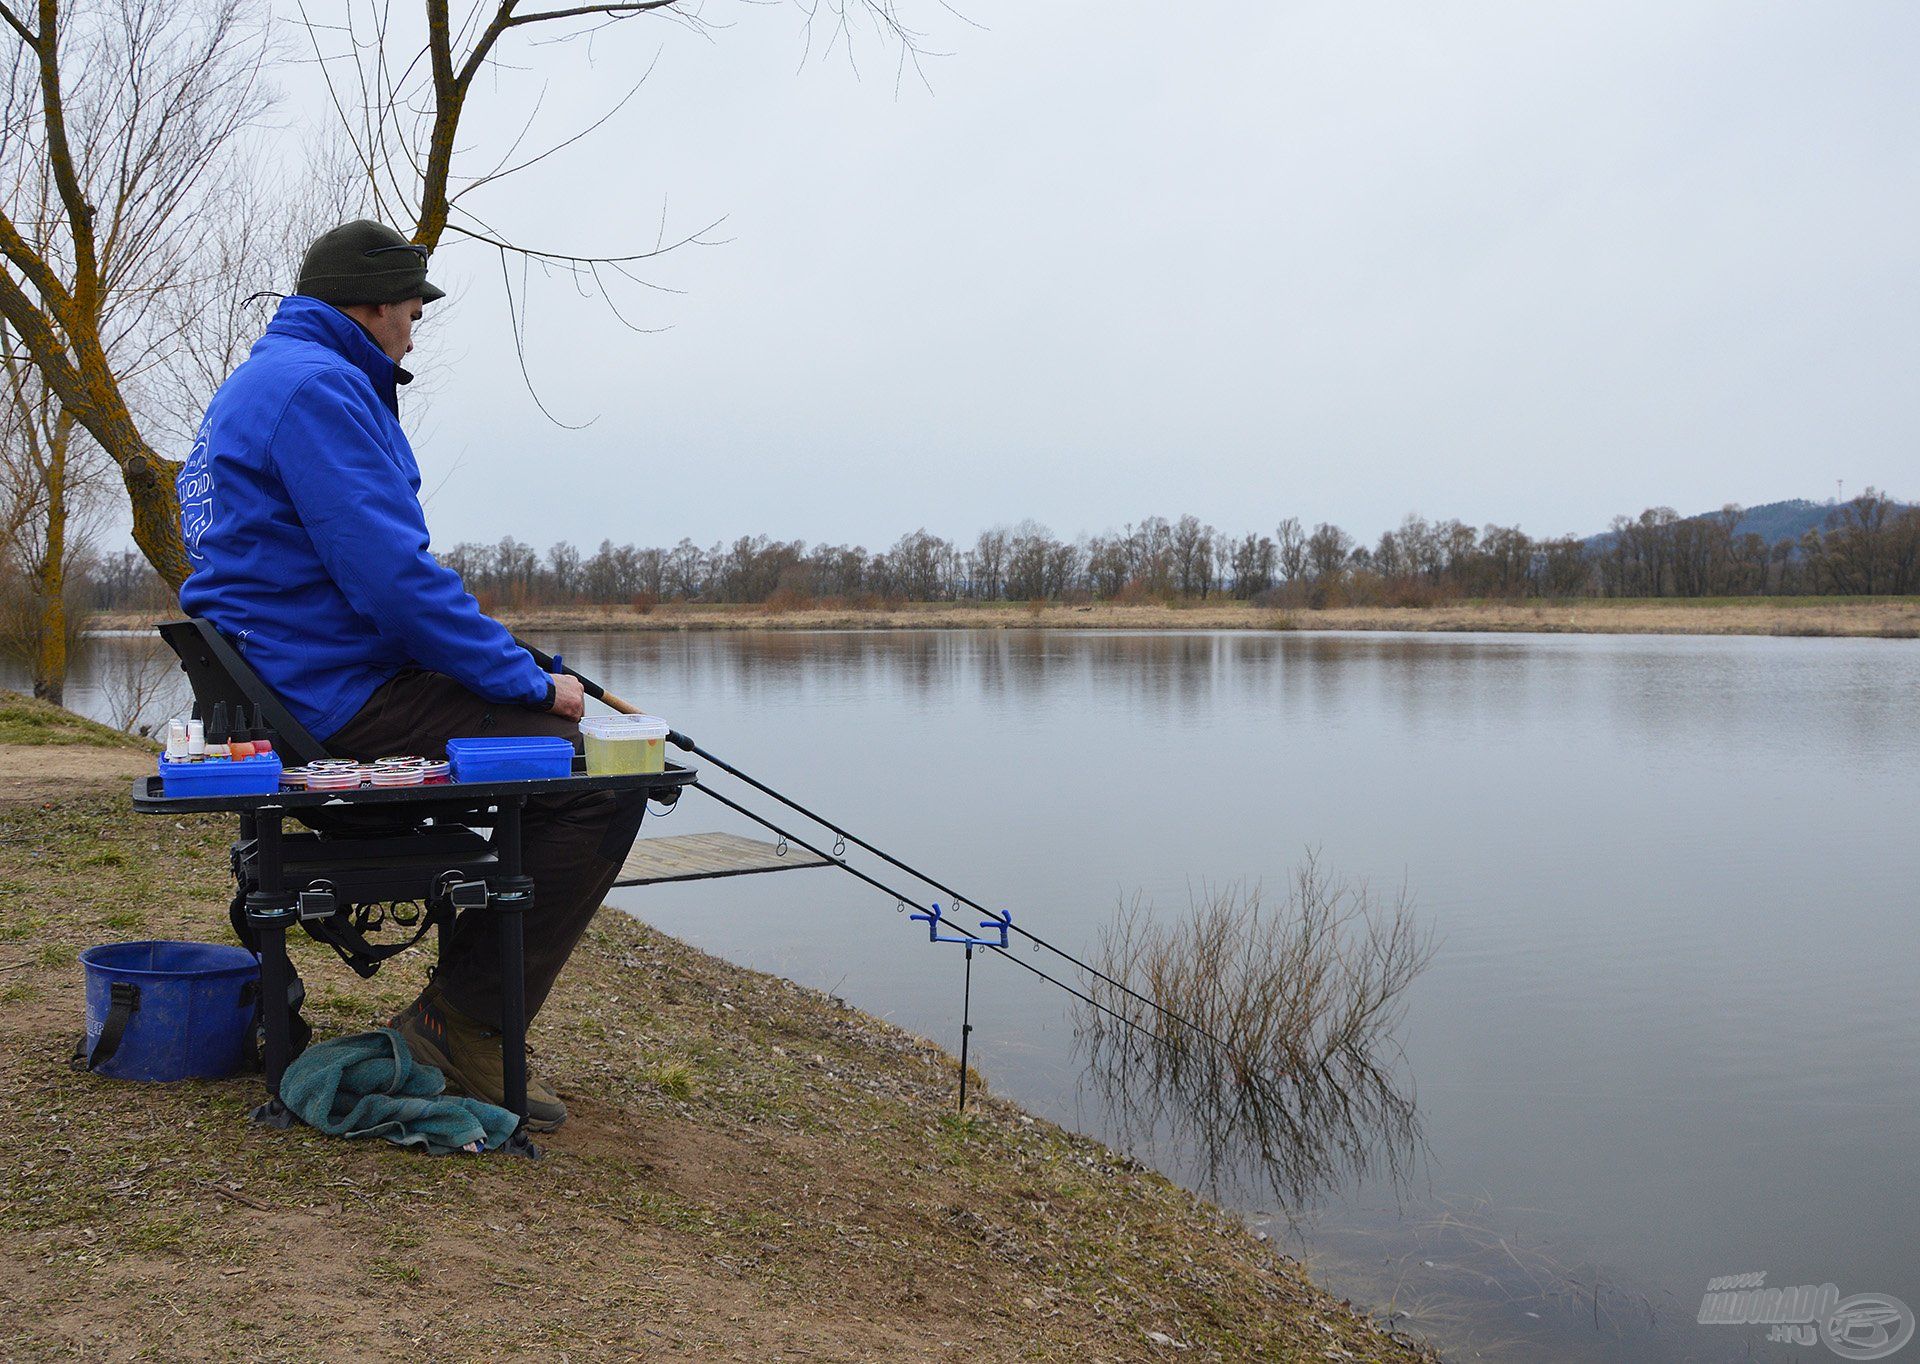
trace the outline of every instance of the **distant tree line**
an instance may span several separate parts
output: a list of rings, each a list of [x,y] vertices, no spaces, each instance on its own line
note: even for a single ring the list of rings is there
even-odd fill
[[[647,609],[666,600],[795,606],[819,603],[870,606],[915,601],[1176,601],[1225,597],[1281,606],[1426,605],[1466,598],[1674,597],[1920,593],[1920,508],[1904,507],[1871,489],[1830,511],[1825,528],[1771,543],[1756,533],[1736,534],[1741,508],[1688,518],[1662,507],[1618,518],[1602,537],[1536,539],[1519,528],[1410,517],[1366,546],[1334,524],[1282,519],[1272,532],[1224,533],[1192,516],[1150,518],[1115,531],[1067,542],[1033,521],[982,530],[968,546],[918,528],[882,550],[750,536],[704,548],[685,538],[669,549],[603,542],[590,554],[564,541],[543,552],[510,536],[494,544],[458,543],[441,555],[488,608],[615,604]],[[88,573],[92,605],[99,609],[161,607],[172,597],[139,555],[130,552],[96,562]]]

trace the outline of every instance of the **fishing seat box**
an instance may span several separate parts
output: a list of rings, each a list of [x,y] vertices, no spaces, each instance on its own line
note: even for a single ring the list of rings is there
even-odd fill
[[[261,959],[262,1066],[269,1097],[252,1116],[275,1127],[290,1126],[291,1114],[278,1099],[281,1075],[309,1032],[298,1012],[305,991],[286,954],[286,932],[295,926],[330,946],[362,977],[462,914],[488,913],[495,919],[504,996],[502,1025],[507,1105],[523,1119],[512,1145],[527,1154],[538,1154],[526,1137],[524,978],[522,916],[538,891],[521,866],[521,815],[527,800],[543,795],[602,788],[633,793],[635,833],[649,799],[670,805],[694,773],[680,766],[647,776],[589,777],[562,738],[544,745],[477,752],[463,782],[341,791],[186,790],[156,775],[136,781],[132,804],[139,813],[227,812],[239,817],[231,861],[236,884],[228,915],[237,937]],[[332,756],[292,716],[226,637],[207,621],[194,618],[157,627],[179,660],[203,715],[216,704],[243,705],[277,736],[276,753],[288,766]]]

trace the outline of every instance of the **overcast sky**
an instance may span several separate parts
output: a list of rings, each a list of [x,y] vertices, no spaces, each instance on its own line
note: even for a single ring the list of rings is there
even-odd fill
[[[1601,530],[1613,513],[1666,503],[1685,512],[1877,485],[1920,495],[1920,80],[1920,7],[1910,3],[1135,4],[958,0],[973,27],[920,0],[900,0],[942,55],[895,89],[893,53],[869,36],[855,56],[807,60],[798,9],[710,2],[707,15],[733,24],[706,37],[648,18],[581,50],[511,48],[530,73],[551,75],[542,126],[563,131],[600,111],[645,62],[658,61],[633,103],[580,146],[475,198],[480,212],[521,241],[557,250],[623,251],[684,232],[723,217],[722,244],[672,252],[647,277],[680,293],[619,292],[621,311],[662,333],[638,336],[557,281],[532,289],[527,361],[543,401],[575,431],[543,419],[520,380],[492,253],[449,244],[433,267],[457,304],[421,332],[414,362],[434,391],[407,415],[425,474],[436,540],[702,542],[747,533],[882,545],[915,526],[966,539],[983,526],[1032,515],[1065,537],[1188,510],[1229,530],[1270,530],[1282,516],[1332,520],[1369,539],[1411,510],[1550,533]],[[533,88],[524,75],[482,93],[465,138],[478,160],[508,137]],[[318,121],[323,109],[296,80],[289,115]]]

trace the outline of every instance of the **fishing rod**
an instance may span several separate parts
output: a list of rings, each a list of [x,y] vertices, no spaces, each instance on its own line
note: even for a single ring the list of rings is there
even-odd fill
[[[900,907],[910,907],[943,920],[937,905],[925,905],[826,852],[792,832],[696,780],[692,788],[776,834],[785,841],[823,858],[893,898]],[[1012,963],[1067,992],[1083,1002],[1162,1046],[1169,1045],[1164,1038],[1136,1021],[1001,947],[989,942],[973,944],[997,954]]]
[[[965,905],[999,920],[1000,915],[753,777],[695,743],[690,737],[670,729],[666,738],[678,748],[702,758],[737,779],[835,833],[837,838],[862,848],[915,879],[949,896],[957,906]],[[1218,1046],[1250,1079],[1258,1073],[1241,1059],[1232,1044],[1209,1029],[1141,993],[1053,943],[1009,920],[1006,928],[1064,960],[1094,978]],[[787,839],[824,858],[903,903],[918,904],[844,861],[838,852],[828,854],[696,781],[695,788]],[[614,694],[555,657],[516,637],[516,642],[546,671],[563,673],[577,679],[585,693],[622,714],[642,714],[638,707]],[[993,948],[999,955],[1039,975],[1164,1045],[1165,1039],[999,947]]]
[[[895,899],[897,910],[917,909],[914,919],[932,919],[931,927],[946,921],[937,904],[926,906],[825,851],[759,813],[719,793],[696,779],[691,787],[789,842],[822,858]],[[972,947],[980,947],[1065,992],[1140,1037],[1165,1049],[1172,1045],[1165,1036],[991,941],[975,940],[968,945],[969,976]],[[1247,1087],[1278,1103],[1281,1079],[1268,1076],[1242,1058],[1233,1046],[1199,1026],[1187,1023],[1199,1036],[1215,1043],[1233,1064],[1236,1073]],[[995,928],[1011,928],[1011,916],[1002,917],[986,910]],[[1184,1022],[1178,1014],[1147,999],[1148,1004],[1170,1019]],[[963,1019],[962,1102],[964,1106],[964,1058],[966,1035]],[[1103,980],[1112,981],[1105,973],[1092,972]],[[1043,943],[1062,957],[1068,955]]]

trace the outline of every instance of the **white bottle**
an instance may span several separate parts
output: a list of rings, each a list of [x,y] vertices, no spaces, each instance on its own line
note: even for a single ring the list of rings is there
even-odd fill
[[[180,719],[174,719],[169,722],[167,734],[166,755],[169,760],[179,761],[187,759],[189,742],[187,722]]]
[[[187,752],[190,760],[204,758],[206,750],[204,724],[202,720],[196,718],[188,721],[188,731]]]

